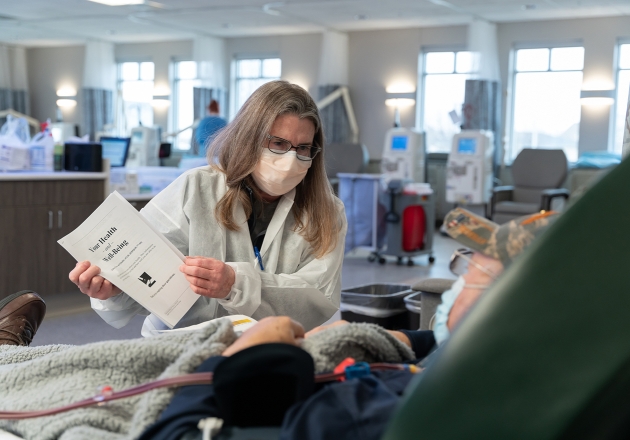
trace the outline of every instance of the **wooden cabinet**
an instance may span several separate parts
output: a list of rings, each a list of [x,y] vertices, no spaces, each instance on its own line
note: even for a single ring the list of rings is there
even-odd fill
[[[64,180],[4,181],[0,182],[0,299],[18,290],[29,289],[47,295],[78,290],[68,279],[68,274],[77,262],[56,242],[84,221],[104,199],[105,180]]]

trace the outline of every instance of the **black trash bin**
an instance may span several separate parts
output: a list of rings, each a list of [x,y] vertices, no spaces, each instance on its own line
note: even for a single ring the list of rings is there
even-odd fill
[[[350,322],[364,322],[377,324],[389,330],[406,329],[419,329],[419,315],[408,311],[405,305],[404,298],[414,292],[409,285],[395,284],[370,284],[341,290],[341,318]]]
[[[414,292],[404,298],[404,302],[407,310],[414,316],[414,324],[418,323],[417,326],[412,329],[416,330],[420,328],[421,314],[421,298],[422,292]]]

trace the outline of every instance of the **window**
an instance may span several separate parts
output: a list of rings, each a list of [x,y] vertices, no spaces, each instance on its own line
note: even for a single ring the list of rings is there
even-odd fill
[[[197,63],[194,61],[182,61],[174,63],[173,76],[173,100],[172,123],[173,131],[177,132],[187,127],[191,127],[194,121],[194,111],[193,88],[199,86],[200,82],[197,78]],[[189,150],[191,147],[191,141],[193,133],[192,128],[188,128],[177,135],[173,142],[173,147],[179,150]]]
[[[628,103],[630,84],[630,44],[621,44],[619,47],[617,73],[617,87],[615,105],[616,105],[612,149],[613,152],[620,154],[622,153],[622,147],[626,114]]]
[[[584,47],[555,47],[516,50],[513,82],[512,111],[510,138],[506,160],[511,163],[523,148],[562,148],[570,162],[577,162],[578,154],[579,126],[581,113],[580,94],[582,83],[584,56]]]
[[[260,59],[240,59],[235,62],[235,113],[258,87],[270,81],[280,79],[281,73],[281,60],[278,58],[264,58]]]
[[[459,123],[454,122],[450,115],[454,111],[460,116],[465,94],[465,82],[470,76],[472,65],[472,53],[464,51],[425,52],[422,56],[422,78],[420,82],[422,86],[422,102],[419,108],[420,113],[419,124],[426,134],[427,152],[450,152],[453,136],[460,131]]]
[[[153,126],[153,111],[152,104],[154,81],[154,62],[123,62],[118,65],[118,88],[122,96],[123,128],[123,132],[128,134],[131,129],[140,125],[147,126]]]

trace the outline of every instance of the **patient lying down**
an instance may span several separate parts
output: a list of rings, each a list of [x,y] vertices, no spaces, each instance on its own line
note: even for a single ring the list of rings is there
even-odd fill
[[[332,438],[376,439],[380,437],[402,393],[414,374],[408,370],[379,371],[341,382],[314,383],[314,373],[330,372],[347,357],[366,362],[414,363],[436,348],[432,331],[388,331],[374,325],[338,323],[306,333],[300,324],[287,317],[267,317],[237,338],[228,319],[218,319],[201,330],[168,334],[146,339],[102,342],[83,346],[54,345],[41,347],[27,347],[43,317],[43,301],[34,293],[22,292],[0,303],[0,346],[0,410],[33,410],[60,406],[93,396],[100,387],[107,386],[119,390],[160,378],[172,377],[198,371],[214,371],[214,384],[159,389],[134,397],[76,410],[49,417],[14,421],[0,420],[0,427],[25,438],[50,439],[121,438],[164,439],[192,438],[199,433],[197,426],[201,419],[214,418],[223,420],[226,426],[278,426],[283,438],[317,439]],[[447,232],[457,240],[475,251],[458,250],[451,261],[451,270],[460,277],[446,294],[436,316],[435,338],[442,343],[482,293],[549,222],[551,215],[532,216],[500,226],[457,208],[447,216]]]

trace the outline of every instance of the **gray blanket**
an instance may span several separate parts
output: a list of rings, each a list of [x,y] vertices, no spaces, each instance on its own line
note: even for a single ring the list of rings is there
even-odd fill
[[[203,329],[196,331],[167,334],[152,338],[102,342],[80,346],[55,345],[40,347],[18,347],[0,346],[0,409],[13,411],[43,409],[65,405],[97,394],[99,386],[109,385],[116,391],[157,379],[191,373],[208,357],[219,354],[237,338],[228,319],[215,322]],[[98,406],[75,410],[53,416],[16,421],[0,420],[0,428],[30,440],[70,440],[133,439],[157,419],[177,390],[166,388]],[[321,332],[304,341],[303,348],[313,355],[317,372],[328,371],[347,356],[370,362],[384,361],[395,362],[413,359],[413,354],[408,348],[377,326],[365,324],[353,324]]]

